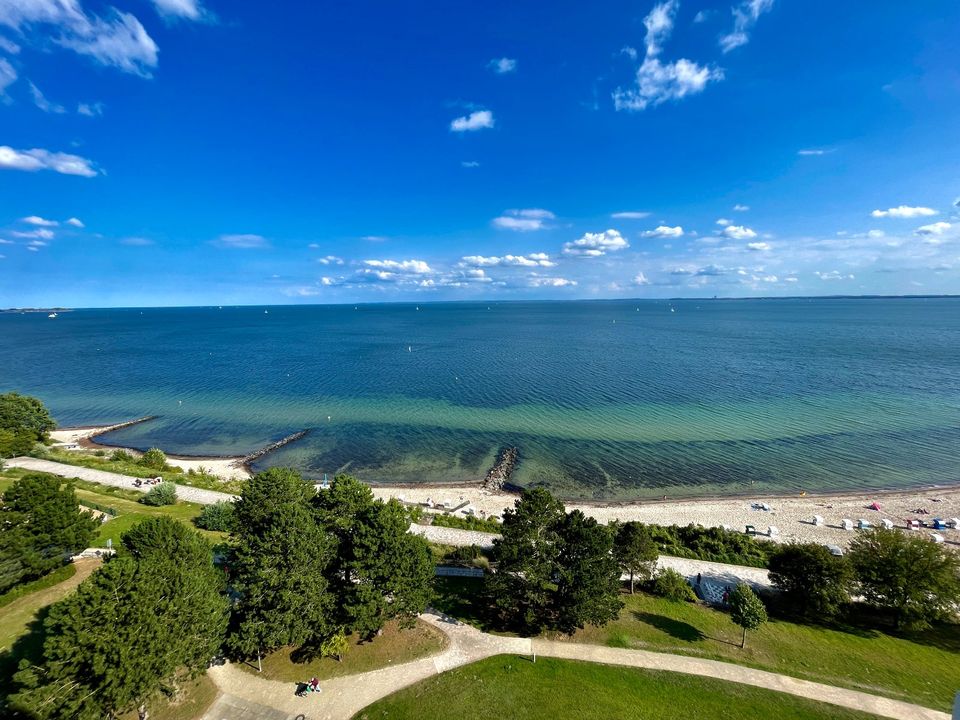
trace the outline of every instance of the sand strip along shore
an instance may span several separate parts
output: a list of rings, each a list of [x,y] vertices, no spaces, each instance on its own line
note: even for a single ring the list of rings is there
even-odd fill
[[[905,528],[907,519],[960,518],[960,486],[893,491],[806,495],[759,495],[753,497],[710,498],[624,502],[568,502],[567,510],[578,509],[601,522],[634,520],[665,525],[725,526],[741,532],[750,524],[760,533],[766,533],[771,525],[778,529],[775,540],[827,543],[846,548],[857,532],[841,528],[842,519],[852,520],[855,528],[860,518],[878,526],[882,519],[889,519],[896,527]],[[477,486],[463,484],[410,486],[372,485],[372,491],[379,498],[397,497],[405,502],[424,505],[428,502],[457,505],[468,503],[458,514],[471,510],[481,516],[500,516],[505,509],[513,508],[517,494],[484,490]],[[251,473],[241,465],[243,458],[221,458],[168,456],[169,463],[186,469],[202,467],[212,474],[228,479],[247,479]],[[83,428],[66,428],[50,432],[55,442],[97,448],[92,439],[119,426],[112,425]],[[938,531],[949,545],[960,549],[960,529]],[[766,503],[771,509],[767,511],[752,509],[753,503]],[[824,525],[816,526],[812,522],[815,515],[823,516]],[[868,508],[875,500],[881,506],[879,511]],[[919,533],[929,537],[931,530],[921,529]],[[926,509],[929,514],[916,514],[919,509]]]

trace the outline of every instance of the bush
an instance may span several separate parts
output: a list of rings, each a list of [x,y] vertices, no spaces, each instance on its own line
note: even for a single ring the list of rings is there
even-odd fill
[[[474,516],[467,516],[461,517],[448,514],[438,514],[433,516],[432,524],[438,526],[492,533],[500,533],[502,529],[500,522],[490,519],[484,519]]]
[[[685,558],[766,568],[772,555],[776,552],[777,547],[774,543],[755,539],[742,533],[721,528],[707,528],[691,524],[687,526],[672,526],[648,525],[650,535],[659,546],[661,554]]]
[[[176,492],[176,484],[164,481],[155,486],[139,500],[140,503],[152,506],[163,506],[175,504],[177,499]]]
[[[846,558],[832,555],[825,546],[813,543],[804,544],[792,543],[780,547],[770,560],[770,580],[781,592],[781,599],[790,611],[810,620],[823,621],[834,617],[849,604],[852,581],[852,572]]]
[[[133,462],[133,457],[130,453],[122,449],[118,449],[114,450],[110,456],[110,460],[116,462]]]
[[[689,582],[678,572],[670,568],[659,571],[649,586],[649,590],[653,594],[675,602],[694,602],[698,599]]]
[[[476,545],[455,547],[443,555],[441,562],[447,564],[468,567],[474,567],[486,570],[490,568],[490,561],[483,549]]]
[[[233,502],[229,501],[221,501],[204,507],[200,515],[194,519],[194,523],[200,528],[212,531],[231,532],[234,528],[235,523],[234,506]]]
[[[139,465],[156,470],[164,470],[166,467],[166,457],[164,453],[157,448],[151,448],[142,455],[138,462]]]

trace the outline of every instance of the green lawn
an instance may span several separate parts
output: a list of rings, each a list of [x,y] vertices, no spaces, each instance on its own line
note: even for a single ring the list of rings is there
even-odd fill
[[[288,682],[304,682],[315,676],[321,680],[364,672],[407,662],[432,655],[442,650],[447,644],[446,636],[442,632],[420,621],[412,628],[401,630],[394,621],[386,625],[381,635],[370,642],[359,643],[357,637],[351,635],[349,649],[340,662],[330,658],[323,658],[305,662],[295,662],[290,656],[295,654],[294,648],[285,648],[262,658],[263,675],[258,672],[255,662],[238,665],[243,670],[267,679]]]
[[[205,673],[193,681],[189,681],[181,687],[175,697],[169,698],[161,697],[148,704],[149,716],[151,720],[199,720],[215,700],[218,694],[218,689]],[[136,710],[132,710],[120,716],[120,720],[137,720],[138,714]]]
[[[690,655],[738,663],[828,684],[858,689],[943,710],[951,709],[955,691],[960,690],[960,626],[948,626],[911,637],[896,637],[874,630],[850,627],[832,629],[773,620],[757,631],[748,633],[746,649],[739,649],[740,630],[732,624],[727,614],[706,606],[672,602],[642,594],[624,597],[626,605],[618,620],[602,628],[589,627],[574,634],[573,641]]]
[[[535,662],[515,656],[498,656],[450,671],[416,684],[369,706],[354,717],[359,720],[484,720],[497,716],[530,720],[573,720],[583,718],[666,720],[689,717],[713,720],[739,720],[743,718],[774,718],[778,720],[865,719],[873,716],[765,690],[705,678],[578,662],[541,658]]]

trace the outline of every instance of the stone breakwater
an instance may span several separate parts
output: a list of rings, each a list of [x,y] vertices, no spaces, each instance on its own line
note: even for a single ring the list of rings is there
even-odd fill
[[[286,445],[301,439],[309,433],[309,430],[302,430],[285,437],[275,442],[237,460],[234,464],[239,467],[249,467],[251,463],[269,454]]]
[[[494,465],[487,474],[481,484],[482,489],[494,492],[502,491],[508,484],[513,471],[519,458],[519,450],[515,447],[508,447],[501,450]]]

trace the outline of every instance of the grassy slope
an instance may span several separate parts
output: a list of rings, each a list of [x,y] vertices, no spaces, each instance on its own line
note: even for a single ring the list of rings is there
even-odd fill
[[[218,690],[211,679],[205,674],[195,680],[184,685],[178,695],[174,699],[159,698],[149,703],[148,707],[150,720],[199,720],[215,700],[218,694]],[[136,710],[132,710],[121,716],[119,720],[137,720],[138,714]]]
[[[619,620],[602,628],[589,627],[575,634],[575,641],[683,654],[734,662],[828,684],[849,687],[946,710],[952,706],[954,692],[960,687],[960,627],[939,628],[919,637],[894,637],[877,631],[849,627],[833,629],[774,620],[748,635],[746,649],[739,649],[740,630],[732,624],[727,614],[705,606],[672,602],[642,594],[633,597],[625,596],[626,604]]]
[[[291,659],[291,647],[272,653],[262,659],[263,672],[261,676],[267,679],[289,682],[304,682],[315,676],[322,680],[345,675],[360,673],[393,665],[397,665],[431,655],[443,649],[447,643],[446,637],[438,630],[420,622],[410,629],[400,630],[395,622],[387,624],[382,634],[371,642],[359,643],[356,637],[350,637],[350,646],[341,663],[328,657],[298,664]],[[255,663],[239,665],[242,669],[259,676]]]
[[[543,720],[586,718],[668,720],[685,717],[731,720],[742,718],[775,718],[779,720],[851,719],[870,716],[769,691],[715,680],[658,672],[541,658],[535,663],[512,656],[499,656],[453,670],[414,685],[370,706],[355,717],[360,719],[421,720],[486,720],[493,716]]]

